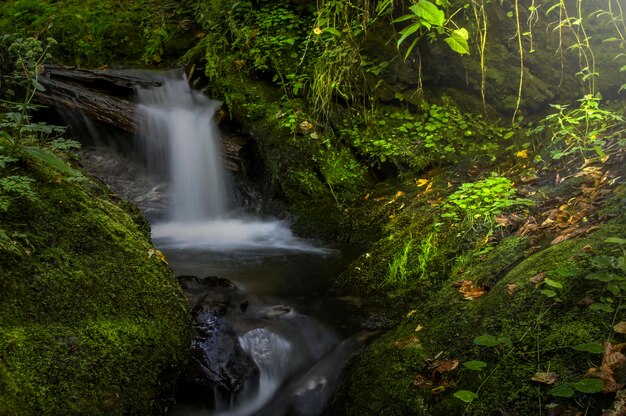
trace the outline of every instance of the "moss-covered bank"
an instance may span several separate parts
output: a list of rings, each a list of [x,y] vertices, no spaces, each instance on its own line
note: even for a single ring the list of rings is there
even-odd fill
[[[611,406],[614,396],[608,378],[601,376],[607,394],[575,391],[563,397],[552,388],[592,379],[588,371],[604,362],[602,343],[618,344],[625,341],[625,335],[613,329],[614,324],[624,320],[621,289],[613,288],[602,276],[613,273],[617,282],[624,280],[622,243],[626,233],[626,188],[621,185],[585,219],[589,231],[581,237],[558,242],[559,233],[547,237],[521,231],[491,244],[491,249],[477,254],[477,247],[459,245],[458,236],[445,231],[439,233],[433,249],[444,253],[443,259],[433,255],[431,261],[440,267],[437,281],[422,274],[417,258],[423,255],[424,239],[432,240],[429,233],[420,230],[420,222],[405,220],[403,226],[395,229],[399,242],[389,239],[374,246],[343,277],[343,282],[354,290],[374,298],[381,311],[397,318],[398,324],[372,343],[354,361],[332,409],[340,414],[355,415],[488,415],[497,413],[519,415],[552,414],[561,415],[574,410],[598,415]],[[558,195],[570,197],[569,203],[575,205],[581,182],[571,178],[555,188],[542,188],[539,204],[560,204]],[[413,243],[406,266],[407,282],[389,281],[389,266],[401,252],[410,238]],[[462,278],[483,291],[472,300],[455,283]],[[478,395],[470,404],[452,396],[457,390],[474,392]],[[477,361],[485,365],[478,370],[463,366]],[[481,345],[480,336],[490,336],[494,344]],[[580,345],[594,344],[593,353],[580,349]],[[540,382],[542,374],[555,376],[550,382]],[[615,367],[615,379],[621,384],[620,369]],[[413,234],[404,231],[407,226]]]
[[[36,180],[32,185],[37,198],[31,201],[23,198],[12,202],[8,212],[3,213],[0,224],[14,240],[17,250],[0,255],[0,415],[152,415],[162,414],[170,401],[174,382],[185,360],[189,339],[189,315],[186,301],[168,266],[154,254],[149,238],[149,226],[137,210],[116,199],[103,187],[90,180],[73,182],[40,168],[31,167],[18,173]]]

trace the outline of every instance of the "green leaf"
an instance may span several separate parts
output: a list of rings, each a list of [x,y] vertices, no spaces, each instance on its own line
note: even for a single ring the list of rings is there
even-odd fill
[[[603,353],[603,349],[600,343],[595,342],[593,343],[585,343],[574,346],[573,349],[578,351],[582,351],[594,354],[601,354]]]
[[[580,392],[585,393],[597,393],[602,391],[604,387],[604,384],[602,380],[594,378],[590,378],[588,379],[584,379],[574,383],[573,387]]]
[[[610,313],[612,313],[614,310],[611,306],[603,303],[594,303],[589,306],[589,310],[600,311]]]
[[[509,347],[512,347],[513,345],[512,341],[509,337],[501,336],[497,338],[497,341],[501,344],[503,344]]]
[[[610,237],[610,238],[605,239],[605,242],[612,243],[614,243],[622,245],[626,244],[626,239],[623,239],[614,237]]]
[[[482,346],[494,347],[499,345],[500,343],[496,337],[491,335],[485,335],[477,337],[472,341],[477,345]]]
[[[614,273],[601,271],[599,272],[592,273],[584,277],[588,280],[593,280],[607,283],[616,280],[617,277]]]
[[[42,84],[37,81],[37,79],[33,78],[32,79],[32,84],[34,88],[38,91],[42,92],[46,91]]]
[[[545,278],[544,283],[547,285],[557,289],[562,289],[563,287],[564,286],[560,283],[551,279],[547,278]]]
[[[397,47],[399,47],[406,39],[407,38],[417,31],[423,27],[422,23],[418,22],[411,25],[405,28],[401,31],[398,33],[402,34],[397,43]]]
[[[469,369],[475,371],[480,371],[488,365],[484,362],[479,360],[471,360],[473,361],[464,362],[463,365],[464,366]]]
[[[24,147],[24,152],[31,157],[36,159],[46,164],[52,168],[60,172],[69,174],[74,176],[77,172],[56,156],[52,153],[46,150],[40,148],[34,147]]]
[[[471,403],[472,401],[478,397],[479,396],[475,393],[471,391],[463,390],[459,390],[453,394],[453,396],[467,403]]]
[[[572,386],[574,384],[570,383],[565,383],[563,384],[555,387],[548,391],[548,394],[553,396],[560,397],[572,397],[574,394],[574,390]]]
[[[415,18],[415,15],[413,14],[407,14],[393,20],[392,23],[397,23],[413,19]]]
[[[330,33],[337,37],[341,37],[341,33],[336,29],[333,27],[327,27],[323,29],[323,33],[324,32]]]
[[[549,298],[552,298],[556,296],[558,294],[554,291],[549,289],[544,289],[539,292],[541,293],[545,296]]]
[[[425,21],[434,26],[443,26],[445,19],[445,13],[434,4],[427,0],[420,0],[417,4],[410,7],[410,10]]]
[[[444,40],[449,46],[452,50],[462,55],[465,54],[470,54],[469,46],[467,40],[468,33],[466,29],[462,28],[453,31],[449,37]]]

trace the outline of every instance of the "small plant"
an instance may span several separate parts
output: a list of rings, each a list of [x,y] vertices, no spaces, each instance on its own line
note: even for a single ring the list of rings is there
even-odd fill
[[[414,34],[418,34],[408,48],[405,54],[405,59],[407,58],[415,46],[421,35],[426,34],[431,40],[436,38],[437,35],[445,35],[444,40],[450,47],[454,51],[462,55],[470,53],[468,42],[469,35],[467,29],[458,27],[450,18],[446,18],[445,13],[439,6],[449,6],[449,0],[437,0],[433,3],[427,0],[420,0],[416,3],[409,7],[410,13],[402,16],[393,22],[411,21],[411,24],[400,31],[400,37],[397,43],[398,47]]]
[[[48,125],[44,123],[34,123],[29,112],[38,107],[32,103],[36,93],[45,89],[38,80],[45,60],[50,57],[50,48],[56,43],[49,38],[46,45],[34,38],[16,38],[8,48],[8,53],[14,60],[12,73],[4,78],[4,82],[21,94],[22,100],[18,102],[5,100],[1,102],[0,129],[0,212],[7,212],[14,202],[22,200],[37,201],[37,195],[32,186],[35,180],[25,175],[23,170],[16,166],[17,162],[26,161],[30,164],[37,161],[40,166],[52,169],[55,174],[64,173],[71,178],[82,178],[80,174],[69,166],[52,151],[68,152],[78,146],[76,141],[62,139],[60,135],[66,130],[62,127]],[[22,245],[14,240],[21,238],[19,233],[11,233],[0,227],[0,249],[20,254],[28,252]],[[6,43],[10,36],[4,36],[2,41]]]
[[[509,337],[503,336],[483,335],[475,338],[473,341],[474,344],[481,347],[493,348],[499,360],[496,366],[489,374],[485,375],[482,374],[483,370],[489,366],[486,362],[479,360],[471,360],[463,363],[463,366],[468,369],[480,373],[481,383],[475,392],[467,390],[459,390],[454,393],[453,396],[458,399],[469,404],[478,398],[478,394],[482,387],[493,373],[494,373],[503,360],[511,354],[514,350],[513,342]],[[508,348],[507,353],[503,355],[502,351],[504,348]]]
[[[455,221],[466,221],[473,225],[476,221],[481,221],[491,228],[495,226],[495,220],[496,216],[514,207],[524,206],[528,206],[532,205],[532,201],[528,199],[517,197],[514,185],[508,178],[492,173],[492,176],[477,182],[462,184],[458,190],[449,196],[443,206],[442,217]]]
[[[623,133],[626,129],[625,121],[620,115],[614,112],[600,107],[601,96],[597,95],[587,95],[578,101],[580,104],[578,108],[570,109],[565,105],[552,105],[558,112],[547,116],[535,131],[547,128],[551,133],[552,141],[565,146],[552,152],[553,159],[560,159],[565,156],[577,152],[581,153],[585,157],[588,153],[593,152],[600,158],[606,157],[604,149],[609,140]]]
[[[402,252],[397,254],[389,265],[388,268],[388,273],[385,281],[388,283],[398,284],[404,284],[407,282],[408,272],[407,266],[408,262],[409,254],[411,251],[413,243],[412,237],[411,236],[407,242],[404,245]]]
[[[596,301],[592,303],[588,306],[590,310],[612,314],[617,310],[622,308],[621,304],[626,295],[626,239],[612,237],[605,240],[605,242],[616,245],[616,249],[614,252],[608,251],[604,254],[596,255],[592,256],[589,261],[591,272],[584,277],[585,280],[592,282],[598,282],[602,285],[600,289],[592,289],[591,294],[595,294]]]

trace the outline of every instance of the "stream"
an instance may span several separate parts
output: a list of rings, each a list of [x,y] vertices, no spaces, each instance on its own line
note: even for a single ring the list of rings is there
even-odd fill
[[[135,202],[151,220],[153,244],[165,254],[189,299],[196,336],[191,346],[190,364],[177,392],[177,403],[168,414],[173,416],[320,415],[338,387],[342,370],[351,355],[363,342],[368,335],[358,327],[362,319],[357,300],[339,296],[328,289],[332,281],[358,253],[355,248],[329,245],[296,237],[286,223],[272,218],[259,218],[243,212],[233,202],[233,182],[222,167],[218,129],[212,117],[219,104],[192,90],[182,75],[163,77],[163,87],[138,90],[138,123],[141,127],[136,138],[136,157],[127,157],[106,146],[86,146],[82,153],[85,167],[123,197]],[[110,141],[93,126],[89,132],[104,142]]]

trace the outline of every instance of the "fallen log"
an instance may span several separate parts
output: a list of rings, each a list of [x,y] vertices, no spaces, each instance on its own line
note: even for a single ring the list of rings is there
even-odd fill
[[[107,95],[103,93],[90,90],[82,86],[60,81],[50,77],[45,76],[38,79],[45,89],[34,97],[38,103],[56,108],[62,107],[72,111],[81,112],[93,119],[133,134],[136,130],[135,110],[137,105],[131,101]]]
[[[160,81],[152,79],[147,76],[137,76],[125,71],[100,71],[80,70],[47,65],[46,70],[38,80],[45,89],[34,96],[38,103],[60,110],[64,109],[74,112],[79,112],[94,120],[132,134],[136,133],[138,126],[138,122],[135,116],[137,104],[131,100],[134,96],[135,86],[152,87],[157,87],[162,85]],[[222,158],[226,169],[236,172],[241,171],[241,158],[240,151],[246,143],[245,138],[229,135],[222,135]],[[226,112],[221,110],[216,113],[216,122],[220,122]]]
[[[134,94],[136,87],[158,87],[162,85],[162,82],[153,78],[148,75],[142,75],[141,71],[117,70],[92,70],[78,69],[54,65],[45,65],[45,75],[49,78],[55,79],[74,84],[80,84],[93,90],[98,90],[114,96],[129,98]]]

